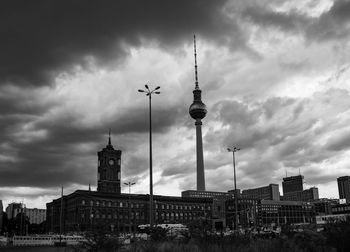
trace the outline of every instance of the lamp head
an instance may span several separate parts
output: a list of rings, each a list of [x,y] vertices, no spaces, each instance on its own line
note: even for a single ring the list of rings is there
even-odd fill
[[[158,86],[154,89],[157,90],[161,87],[159,86]]]
[[[145,87],[148,89],[149,89],[148,85],[146,83]]]
[[[144,90],[138,89],[138,92],[146,92]]]

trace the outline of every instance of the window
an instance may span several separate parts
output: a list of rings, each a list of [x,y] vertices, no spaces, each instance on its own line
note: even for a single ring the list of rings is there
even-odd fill
[[[82,200],[81,204],[84,205],[85,205],[85,200]]]

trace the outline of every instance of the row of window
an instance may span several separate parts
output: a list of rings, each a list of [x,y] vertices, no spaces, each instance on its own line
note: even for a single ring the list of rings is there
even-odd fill
[[[101,214],[97,212],[98,213],[92,214],[81,213],[81,218],[83,219],[87,218],[96,219],[117,219],[124,220],[122,219],[144,220],[145,217],[143,212],[139,212],[121,213],[113,213],[115,214],[109,213],[107,214],[103,213]],[[198,218],[200,215],[193,213],[185,213],[179,212],[181,213],[175,213],[171,212],[171,213],[158,212],[154,215],[156,220],[162,219],[160,220],[190,220]]]
[[[105,207],[121,207],[140,208],[144,208],[144,204],[142,203],[136,203],[122,202],[102,201],[95,201],[95,202],[91,200],[89,203],[90,206],[94,206],[94,205],[98,207],[100,206]],[[202,205],[181,205],[165,204],[155,203],[155,207],[156,209],[179,210],[204,210],[204,206]],[[84,206],[88,203],[84,200],[82,200],[80,204]],[[210,211],[211,207],[210,206],[206,206],[206,210]]]
[[[333,212],[348,211],[350,211],[350,206],[342,206],[340,207],[334,207],[332,208]]]

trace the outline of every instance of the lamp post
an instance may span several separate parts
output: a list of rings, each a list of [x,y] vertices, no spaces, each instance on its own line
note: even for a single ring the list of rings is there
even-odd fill
[[[235,217],[234,226],[234,230],[237,230],[238,218],[238,197],[237,192],[236,177],[235,160],[235,152],[239,151],[240,149],[241,148],[234,147],[231,149],[232,148],[227,148],[228,151],[233,153],[233,158],[234,176],[234,180],[235,200]]]
[[[149,85],[145,85],[146,90],[139,89],[138,92],[145,93],[149,98],[149,152],[150,158],[149,162],[150,170],[150,215],[150,228],[154,227],[153,226],[153,182],[152,161],[152,125],[151,106],[151,98],[152,94],[160,94],[160,92],[155,90],[159,90],[160,87],[158,86],[154,89],[151,91],[148,86]]]
[[[134,182],[129,182],[127,183],[123,183],[128,186],[129,186],[129,196],[131,192],[131,186],[137,184]]]
[[[130,200],[131,201],[130,197],[131,191],[131,186],[137,184],[134,182],[127,182],[129,183],[125,183],[123,184],[129,186],[129,194],[128,211],[129,227],[129,233],[131,230],[131,226],[130,211],[130,202],[131,204]]]

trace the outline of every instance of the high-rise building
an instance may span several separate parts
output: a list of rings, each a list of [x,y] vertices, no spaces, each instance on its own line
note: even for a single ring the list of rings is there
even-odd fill
[[[109,137],[108,144],[102,151],[98,152],[98,183],[97,192],[105,192],[116,193],[120,194],[121,190],[121,185],[120,181],[121,177],[121,150],[115,150],[111,142],[111,137],[109,132]]]
[[[196,132],[196,143],[197,165],[197,190],[205,191],[205,179],[204,168],[203,149],[202,136],[202,132],[201,128],[202,122],[201,120],[205,117],[207,112],[206,105],[202,102],[201,97],[201,91],[199,88],[198,79],[197,64],[196,41],[194,35],[194,45],[195,67],[195,88],[193,91],[194,98],[193,102],[189,108],[189,113],[191,117],[195,120]]]
[[[317,187],[311,187],[311,188],[303,190],[301,196],[301,200],[304,201],[309,201],[318,200],[319,198],[319,192]]]
[[[288,194],[286,193],[302,192],[303,190],[303,182],[304,176],[300,175],[296,176],[287,177],[283,178],[282,186],[283,190],[283,195]]]
[[[338,186],[339,198],[342,199],[346,199],[346,202],[349,203],[350,203],[350,176],[344,176],[337,178]]]
[[[32,224],[40,224],[46,220],[46,209],[30,208],[26,208],[24,212],[25,212],[25,215],[29,217],[29,222]]]
[[[22,212],[22,203],[11,203],[6,207],[6,212],[8,220],[9,219],[15,218],[17,215],[18,214]]]
[[[280,200],[279,185],[277,184],[270,184],[267,186],[256,188],[243,190],[242,193],[242,197],[245,198],[249,198],[258,199],[263,200],[261,199],[268,200]]]

